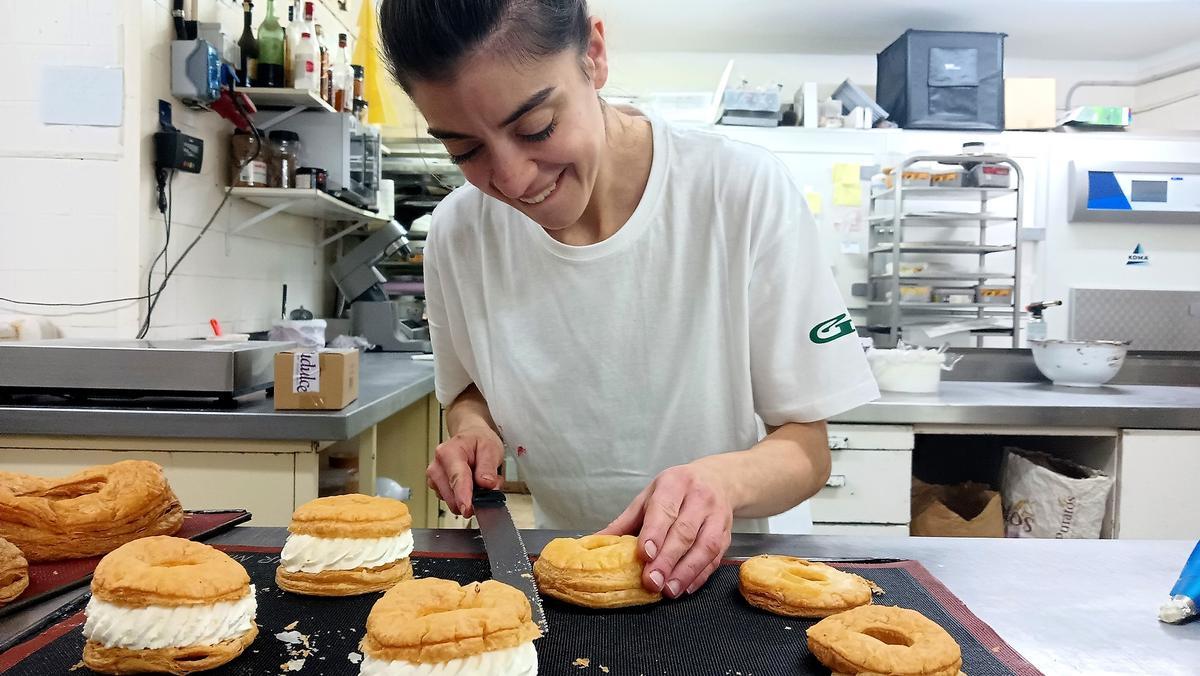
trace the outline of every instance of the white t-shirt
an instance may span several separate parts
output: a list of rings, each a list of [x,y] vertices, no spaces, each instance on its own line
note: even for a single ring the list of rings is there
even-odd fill
[[[605,527],[663,469],[717,453],[748,449],[760,439],[756,413],[768,425],[822,420],[877,398],[878,391],[827,262],[822,260],[815,223],[783,164],[763,148],[653,120],[653,161],[645,193],[629,220],[612,237],[591,246],[569,246],[555,240],[527,216],[467,185],[452,192],[435,210],[425,253],[425,279],[438,399],[447,406],[473,381],[486,399],[506,448],[533,494],[538,527],[589,530]],[[766,531],[765,519],[737,520],[735,530]]]

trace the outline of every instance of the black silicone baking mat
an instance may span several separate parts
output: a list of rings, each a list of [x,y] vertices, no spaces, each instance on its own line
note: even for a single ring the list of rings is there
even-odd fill
[[[737,591],[737,568],[734,562],[719,569],[700,592],[685,599],[618,611],[587,611],[547,599],[546,609],[551,635],[537,642],[541,676],[578,673],[616,676],[647,674],[791,676],[798,674],[830,674],[808,653],[804,632],[814,621],[778,617],[747,606]],[[368,611],[380,594],[334,599],[295,596],[275,588],[274,579],[278,548],[222,547],[246,566],[258,591],[260,635],[242,656],[210,674],[357,675],[358,645]],[[841,565],[837,566],[872,580],[886,592],[875,602],[916,609],[948,630],[963,649],[963,670],[970,676],[1028,675],[1040,673],[1010,648],[915,561]],[[83,644],[81,611],[0,657],[0,671],[15,676],[92,673],[80,665]],[[414,554],[414,567],[417,577],[434,576],[465,582],[489,578],[486,559]]]

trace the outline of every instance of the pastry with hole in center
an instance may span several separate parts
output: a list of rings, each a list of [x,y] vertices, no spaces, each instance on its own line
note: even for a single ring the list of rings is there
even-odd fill
[[[146,536],[175,534],[183,524],[184,515],[178,499],[167,482],[160,465],[149,461],[127,460],[113,464],[90,467],[68,476],[51,478],[10,472],[0,472],[0,536],[15,544],[30,562],[90,557],[107,553],[130,541]]]
[[[898,607],[865,605],[825,618],[806,631],[810,650],[817,659],[836,674],[854,675],[865,674],[886,674],[890,676],[961,676],[962,658],[960,646],[946,630],[917,611]]]
[[[0,606],[17,598],[29,586],[29,575],[28,564],[22,553],[16,546],[0,537]]]
[[[742,595],[751,605],[775,614],[794,617],[819,618],[871,603],[872,597],[872,586],[862,577],[842,571],[827,565],[789,556],[761,555],[746,560],[739,568],[739,588]]]
[[[546,545],[533,567],[539,589],[545,594],[574,605],[592,608],[619,608],[653,603],[661,600],[662,594],[646,590],[642,583],[643,563],[636,554],[637,538],[631,535],[590,535],[579,538],[556,538]]]
[[[303,505],[294,511],[275,580],[281,589],[300,594],[322,596],[346,596],[387,590],[398,582],[413,578],[413,571],[409,557],[413,548],[410,513],[403,502],[389,498],[351,494],[319,498]]]
[[[536,676],[538,665],[533,641],[542,635],[532,618],[529,600],[514,587],[492,580],[464,585],[445,579],[425,578],[400,582],[375,603],[369,614],[360,648],[364,656],[360,669],[361,676],[401,676],[467,674],[494,676]]]
[[[209,545],[169,536],[154,536],[129,542],[105,556],[97,566],[91,585],[92,597],[85,608],[83,663],[91,670],[107,674],[152,673],[185,674],[216,668],[238,657],[257,635],[255,590],[245,569],[230,557]]]

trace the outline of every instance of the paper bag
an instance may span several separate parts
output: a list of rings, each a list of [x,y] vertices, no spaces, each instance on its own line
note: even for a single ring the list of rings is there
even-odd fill
[[[1098,470],[1041,452],[1007,448],[1004,462],[1001,488],[1008,537],[1074,539],[1096,539],[1100,537],[1109,494],[1114,480]]]
[[[912,519],[909,532],[914,536],[983,537],[1005,537],[1005,530],[1000,494],[985,484],[971,482],[954,485],[931,485],[914,478],[912,492]]]

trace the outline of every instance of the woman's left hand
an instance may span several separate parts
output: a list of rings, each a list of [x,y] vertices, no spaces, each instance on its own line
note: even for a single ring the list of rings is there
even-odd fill
[[[662,592],[671,599],[695,592],[717,568],[730,544],[733,513],[730,501],[718,474],[702,465],[692,463],[672,467],[661,472],[601,534],[638,534],[638,553],[645,562],[642,583],[649,590]]]

